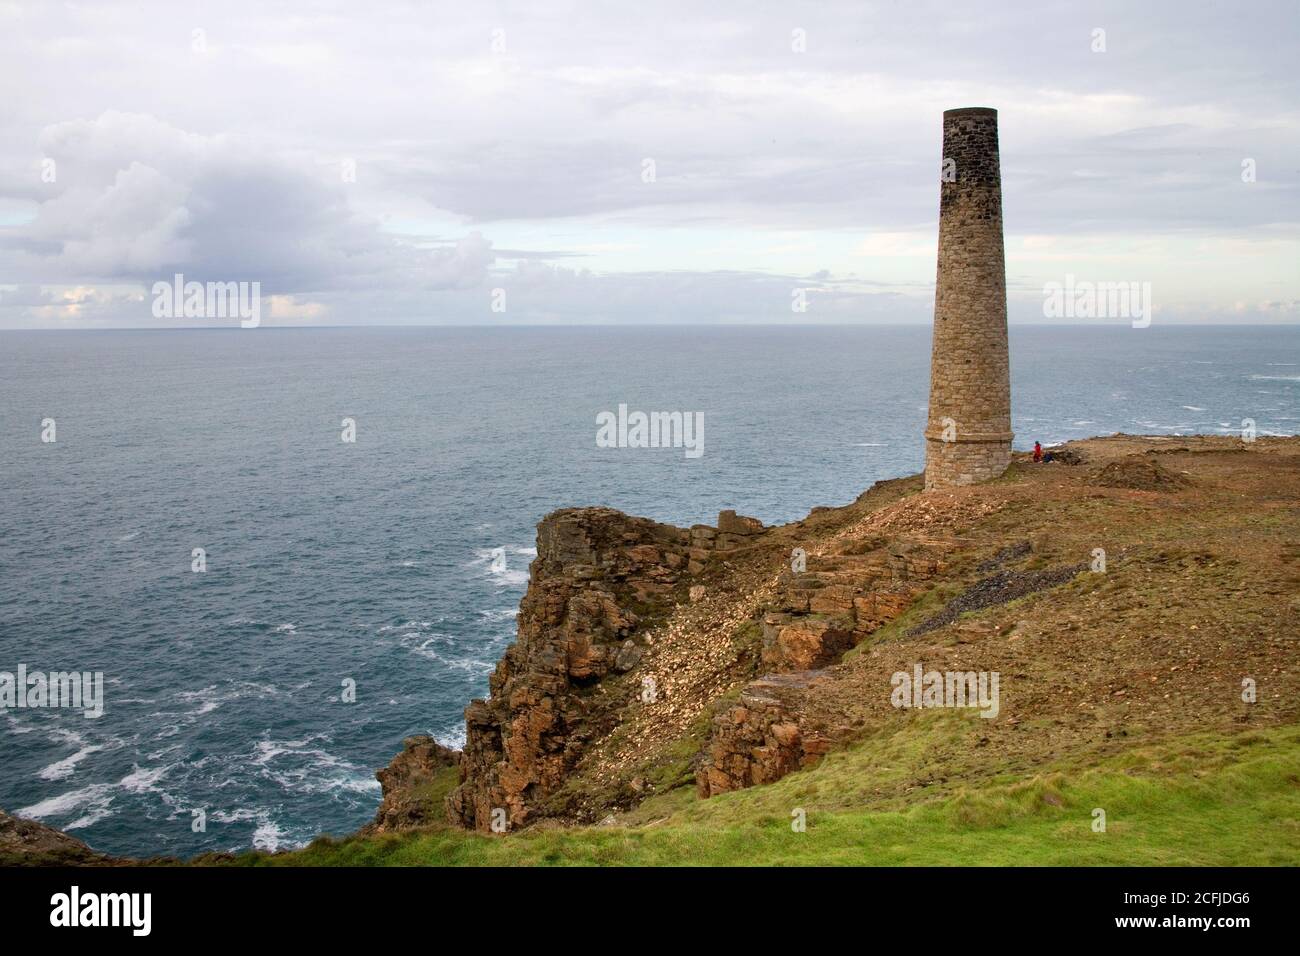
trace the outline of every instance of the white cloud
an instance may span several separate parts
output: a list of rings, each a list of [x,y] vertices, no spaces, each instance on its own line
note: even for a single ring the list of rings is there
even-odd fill
[[[1194,292],[1196,314],[1235,317],[1234,302],[1290,302],[1300,296],[1300,172],[1300,81],[1292,67],[1295,7],[1281,0],[1187,16],[1182,3],[1001,4],[963,12],[946,3],[815,2],[553,4],[454,9],[420,2],[369,9],[343,0],[318,5],[310,18],[249,0],[219,5],[0,5],[0,75],[15,94],[0,117],[0,284],[46,287],[61,306],[0,298],[0,324],[37,323],[53,307],[97,323],[149,324],[130,295],[117,291],[67,304],[60,288],[137,289],[176,270],[200,279],[261,281],[287,321],[810,321],[788,310],[790,277],[828,274],[821,312],[843,321],[926,320],[936,222],[940,111],[981,102],[1000,107],[1009,273],[1029,285],[1058,264],[1082,274],[1110,250],[1135,251],[1134,269],[1173,283],[1196,243],[1220,259],[1180,286]],[[484,312],[486,292],[506,282],[517,287],[507,314]],[[1108,52],[1090,53],[1090,30],[1105,24]],[[1238,173],[1244,157],[1257,161],[1258,182],[1244,185]],[[807,53],[791,50],[792,28],[806,30]],[[343,158],[356,161],[355,183],[339,176]],[[641,180],[644,158],[656,160],[656,182]],[[55,160],[56,181],[42,181],[42,159]],[[587,271],[548,266],[579,256]]]

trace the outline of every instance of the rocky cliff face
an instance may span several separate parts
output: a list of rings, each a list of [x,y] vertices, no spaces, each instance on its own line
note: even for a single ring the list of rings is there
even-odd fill
[[[381,785],[382,803],[374,821],[364,831],[380,833],[421,827],[442,819],[444,815],[441,801],[435,802],[430,799],[428,789],[439,772],[446,768],[460,765],[460,753],[437,743],[429,735],[417,735],[404,739],[403,750],[385,768],[378,771],[375,776]]]
[[[804,712],[802,702],[829,668],[881,626],[897,618],[943,569],[955,542],[929,533],[918,536],[904,535],[833,540],[807,556],[805,570],[787,569],[781,573],[773,600],[762,614],[762,677],[746,686],[735,704],[722,710],[712,721],[710,736],[696,764],[696,787],[701,798],[775,781],[789,773],[815,763],[831,749],[837,731]]]
[[[537,556],[530,569],[530,584],[519,611],[517,640],[503,656],[489,682],[490,698],[473,701],[466,710],[467,740],[460,766],[461,783],[450,795],[446,806],[453,821],[470,828],[489,830],[495,817],[513,828],[536,818],[544,801],[558,789],[590,741],[608,732],[615,720],[616,695],[610,694],[606,682],[634,670],[647,648],[642,637],[646,624],[689,597],[690,576],[701,571],[718,533],[704,527],[693,532],[603,508],[563,509],[546,517],[538,527]]]
[[[616,765],[628,765],[629,751],[609,741],[619,725],[633,739],[656,736],[643,725],[660,709],[679,735],[704,705],[685,691],[694,683],[720,694],[747,655],[733,637],[749,627],[760,637],[749,672],[769,675],[741,691],[739,702],[716,715],[694,763],[697,786],[702,796],[771,781],[820,758],[831,745],[826,733],[801,718],[796,704],[805,686],[878,627],[896,617],[942,568],[950,543],[933,535],[915,540],[896,536],[820,541],[805,567],[792,567],[793,547],[805,529],[795,524],[774,536],[755,519],[723,511],[715,528],[703,525],[682,529],[602,508],[557,510],[538,525],[538,552],[518,618],[518,636],[489,680],[489,699],[474,701],[466,710],[467,742],[460,764],[460,784],[446,799],[451,822],[481,830],[519,827],[547,815],[584,817],[592,808],[563,807],[556,795],[574,773],[612,779]],[[671,686],[677,700],[636,707],[642,681],[662,695]],[[656,633],[665,645],[653,647]]]

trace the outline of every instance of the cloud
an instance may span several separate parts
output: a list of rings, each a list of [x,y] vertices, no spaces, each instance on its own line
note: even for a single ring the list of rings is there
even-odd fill
[[[1003,4],[964,11],[947,3],[791,2],[507,5],[452,10],[419,2],[371,10],[340,0],[318,4],[310,18],[251,0],[213,6],[100,4],[0,6],[0,77],[20,91],[0,114],[0,286],[47,286],[52,302],[0,305],[0,324],[38,323],[55,308],[66,322],[150,324],[130,295],[177,271],[200,281],[260,281],[286,321],[732,321],[810,321],[788,309],[792,281],[825,272],[819,306],[838,321],[929,319],[942,109],[986,103],[1000,108],[1009,274],[1029,288],[1062,271],[1118,270],[1185,292],[1187,314],[1239,317],[1235,302],[1295,301],[1300,233],[1300,76],[1291,67],[1296,14],[1288,1],[1253,3],[1249,18],[1226,6],[1188,16],[1182,3]],[[493,287],[514,288],[506,314],[483,309]],[[1220,258],[1189,270],[1189,247],[1212,244]],[[1106,249],[1140,252],[1127,268],[1104,259]],[[1095,27],[1106,29],[1106,53],[1089,49]],[[62,288],[104,291],[68,304]],[[1247,158],[1259,172],[1250,184],[1240,174]]]
[[[50,125],[39,136],[41,151],[56,165],[48,195],[37,202],[29,221],[1,229],[0,266],[5,274],[43,282],[109,283],[132,281],[148,284],[179,271],[196,280],[260,281],[266,293],[311,293],[341,289],[408,285],[425,289],[453,288],[481,280],[494,257],[489,243],[476,233],[439,249],[422,249],[382,233],[378,222],[353,208],[343,181],[330,184],[317,166],[246,137],[196,135],[145,115],[108,111],[93,120],[76,120]]]

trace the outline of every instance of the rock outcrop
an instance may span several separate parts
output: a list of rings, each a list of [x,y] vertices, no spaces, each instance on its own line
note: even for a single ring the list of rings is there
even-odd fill
[[[696,763],[697,792],[704,797],[777,780],[791,772],[814,763],[832,746],[825,729],[810,723],[802,713],[800,699],[824,671],[879,628],[901,615],[947,566],[947,557],[957,546],[956,540],[929,534],[839,541],[819,554],[806,555],[806,570],[782,572],[774,602],[762,615],[761,665],[767,675],[745,686],[738,703],[713,718],[708,741]]]
[[[786,571],[782,574],[777,598],[762,618],[763,634],[762,662],[766,671],[781,672],[812,670],[831,665],[875,630],[897,617],[945,566],[944,558],[955,545],[951,542],[933,538],[922,542],[882,539],[848,543],[819,555],[809,555],[805,572]]]
[[[713,552],[742,546],[762,531],[761,523],[724,511],[719,530],[700,525],[687,530],[599,507],[556,511],[540,522],[528,590],[520,606],[517,640],[506,652],[489,681],[489,698],[472,702],[466,710],[467,740],[460,766],[460,784],[446,799],[451,821],[478,830],[491,830],[494,812],[512,828],[547,814],[547,804],[589,745],[617,725],[617,711],[628,694],[609,693],[612,682],[636,680],[635,671],[644,651],[644,630],[675,605],[690,599],[691,582],[704,571]]]
[[[0,866],[106,866],[121,862],[92,850],[82,841],[37,822],[13,816],[0,809]]]
[[[374,821],[366,828],[367,832],[379,833],[418,828],[443,819],[445,812],[441,801],[430,800],[429,788],[437,775],[446,768],[459,766],[460,753],[437,743],[429,735],[416,735],[403,740],[403,749],[386,768],[377,771],[376,776],[381,785],[382,801]]]
[[[821,670],[770,675],[747,685],[737,703],[714,717],[710,739],[699,759],[696,777],[697,792],[703,798],[730,791],[777,781],[789,773],[817,762],[831,748],[831,740],[826,734],[803,725],[800,710],[800,697],[821,677]]]
[[[453,823],[481,830],[519,827],[550,815],[566,815],[562,786],[587,752],[618,726],[626,702],[637,693],[637,668],[647,650],[647,631],[680,603],[700,601],[716,561],[760,552],[767,530],[759,520],[723,510],[716,528],[700,524],[685,530],[601,507],[555,511],[540,523],[528,590],[521,604],[517,640],[506,652],[489,681],[490,696],[466,708],[467,741],[460,765],[460,783],[447,797],[447,815]],[[830,744],[815,728],[802,727],[788,705],[802,680],[833,664],[871,632],[898,616],[941,570],[951,543],[929,534],[923,541],[900,538],[846,541],[809,558],[809,570],[780,574],[774,598],[754,622],[761,629],[760,672],[770,675],[745,689],[742,705],[719,716],[697,765],[696,782],[705,796],[776,779],[819,758]]]

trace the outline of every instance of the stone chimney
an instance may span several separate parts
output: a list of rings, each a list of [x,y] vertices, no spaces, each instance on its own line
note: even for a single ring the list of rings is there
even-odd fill
[[[976,107],[944,111],[939,240],[928,422],[924,435],[926,442],[926,489],[975,483],[1000,476],[1009,465],[1012,439],[1004,257],[997,114],[995,109]]]

